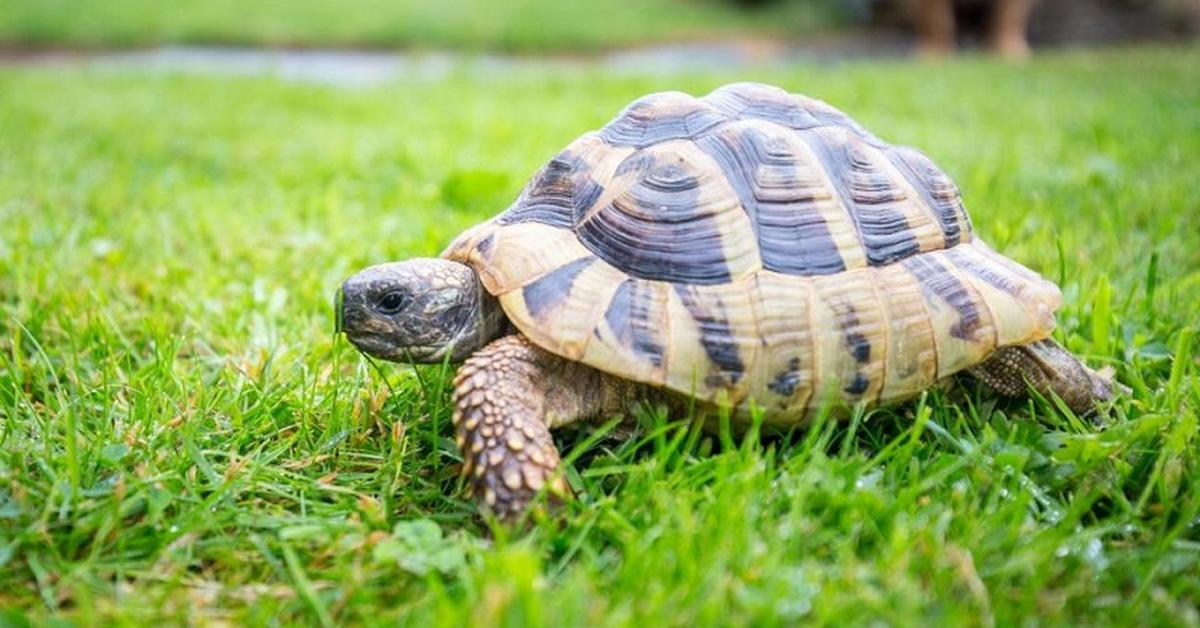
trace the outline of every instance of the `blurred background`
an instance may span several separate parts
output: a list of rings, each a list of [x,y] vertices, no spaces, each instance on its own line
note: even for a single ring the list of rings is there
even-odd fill
[[[74,52],[168,46],[457,50],[564,55],[669,45],[683,46],[692,63],[762,60],[791,55],[825,56],[921,54],[944,55],[960,50],[985,49],[1020,59],[1032,49],[1184,38],[1200,33],[1200,0],[344,0],[336,3],[317,0],[184,0],[169,3],[143,0],[4,0],[0,16],[0,49],[7,59],[67,50]]]

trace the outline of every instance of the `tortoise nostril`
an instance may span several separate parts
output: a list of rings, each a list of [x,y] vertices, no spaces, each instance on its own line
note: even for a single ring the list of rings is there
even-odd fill
[[[362,305],[346,301],[343,295],[342,301],[339,305],[338,310],[338,330],[344,333],[352,333],[359,330],[367,317]]]

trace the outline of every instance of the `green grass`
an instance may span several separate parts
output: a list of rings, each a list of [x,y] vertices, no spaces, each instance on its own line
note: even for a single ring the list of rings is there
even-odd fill
[[[531,51],[596,49],[654,41],[747,36],[784,36],[808,33],[843,22],[845,9],[835,0],[780,1],[759,10],[740,10],[732,0],[402,0],[295,0],[287,3],[268,0],[186,0],[179,2],[148,2],[144,0],[6,0],[0,14],[0,43],[12,46],[127,46],[172,43],[209,43],[273,45],[412,46],[490,48]]]
[[[634,624],[945,623],[1013,625],[1030,616],[1048,624],[1200,623],[1200,457],[1197,440],[1200,279],[1200,48],[1053,55],[1021,67],[972,58],[936,66],[893,62],[748,74],[841,106],[882,137],[922,147],[958,180],[979,233],[1001,251],[1063,283],[1066,298],[1056,337],[1097,366],[1110,364],[1133,390],[1103,428],[1065,414],[1044,401],[1005,402],[966,379],[921,401],[842,422],[822,422],[789,438],[733,443],[690,434],[687,420],[644,412],[632,441],[559,434],[579,497],[561,517],[521,533],[491,534],[462,493],[447,409],[447,374],[438,368],[371,367],[332,334],[331,298],[341,279],[366,264],[437,252],[458,231],[502,209],[536,167],[581,132],[599,126],[635,95],[666,87],[702,92],[735,76],[627,78],[571,75],[457,78],[349,91],[244,78],[180,77],[99,71],[0,71],[0,605],[7,620],[61,618],[79,622],[390,623]]]

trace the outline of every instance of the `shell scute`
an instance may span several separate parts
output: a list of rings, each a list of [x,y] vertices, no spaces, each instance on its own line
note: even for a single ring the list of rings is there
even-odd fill
[[[885,265],[910,256],[920,251],[921,247],[907,215],[900,206],[906,199],[904,192],[881,164],[878,152],[843,130],[832,128],[824,128],[813,131],[800,133],[801,137],[813,148],[836,190],[836,194],[852,218],[863,247],[868,264],[875,266]]]
[[[594,132],[581,137],[546,163],[528,182],[514,203],[495,219],[501,224],[513,224],[525,222],[539,223],[566,229],[572,228],[578,221],[579,217],[594,205],[604,194],[604,177],[611,166],[605,165],[624,155],[625,151],[610,147]]]
[[[587,348],[595,339],[598,322],[606,313],[606,308],[618,288],[627,278],[626,274],[594,256],[585,256],[549,272],[517,289],[499,295],[501,304],[510,317],[535,343],[569,359],[582,359]]]
[[[795,130],[811,129],[824,126],[836,127],[852,133],[871,145],[882,147],[889,146],[844,113],[820,100],[790,93],[778,87],[759,83],[744,82],[727,85],[715,90],[703,98],[732,119],[756,119],[776,123]]]
[[[744,377],[747,366],[734,335],[734,329],[725,304],[717,293],[706,300],[703,295],[698,293],[695,286],[676,283],[672,287],[689,316],[695,321],[699,332],[699,341],[708,359],[716,368],[712,378],[706,382],[710,388],[729,387],[736,386]]]
[[[903,265],[896,264],[877,268],[874,274],[875,286],[887,324],[886,342],[880,348],[884,354],[884,383],[879,398],[883,402],[910,397],[921,392],[938,379],[938,353],[931,317],[926,307],[923,288]]]
[[[595,317],[590,337],[581,360],[604,371],[621,374],[632,379],[658,385],[665,384],[669,361],[675,357],[669,353],[673,347],[668,336],[669,304],[669,285],[663,282],[627,278],[615,284],[613,293],[603,302],[601,314]]]
[[[981,296],[981,301],[989,310],[995,323],[997,345],[1002,346],[1032,342],[1045,336],[1039,331],[1053,329],[1055,325],[1054,312],[1060,305],[1062,295],[1056,285],[1035,276],[1031,278],[1022,275],[1032,273],[993,251],[977,239],[969,246],[957,246],[945,252],[946,261],[954,267],[962,277],[972,285]],[[1037,323],[1031,328],[1030,320]]]
[[[758,269],[760,258],[746,216],[718,167],[691,142],[668,142],[643,151],[646,162],[640,176],[609,204],[595,209],[576,227],[579,241],[598,256],[639,278],[686,283],[720,284]]]
[[[755,402],[767,411],[766,419],[773,423],[790,423],[804,415],[814,391],[816,360],[813,350],[817,332],[811,323],[812,278],[785,274],[764,270],[755,275],[752,295],[755,319],[761,343],[761,355],[751,375],[757,378],[750,386]]]
[[[662,299],[660,286],[635,279],[626,279],[620,283],[604,313],[604,321],[622,347],[627,348],[656,368],[663,367],[665,355],[665,343],[658,325],[661,321],[660,306]]]
[[[543,324],[549,322],[548,315],[557,309],[565,301],[570,298],[571,292],[579,275],[597,261],[594,256],[586,256],[565,264],[548,272],[544,275],[522,287],[522,296],[529,314]]]
[[[561,155],[549,162],[532,178],[515,203],[499,219],[502,224],[510,224],[526,222],[543,224],[568,229],[574,225],[575,217],[575,199],[577,189],[586,188],[590,182],[579,175],[579,159]]]
[[[762,344],[752,296],[753,276],[732,283],[715,286],[680,284],[668,284],[668,333],[671,339],[671,354],[668,360],[667,383],[671,388],[709,400],[725,399],[736,404],[746,397],[758,382],[754,374]]]
[[[826,179],[817,172],[817,164],[791,140],[789,132],[759,121],[744,121],[731,124],[697,141],[697,145],[716,161],[736,194],[756,236],[763,267],[769,270],[795,275],[828,274],[842,271],[847,267],[842,248],[858,247],[851,232],[839,243],[833,234],[839,223],[829,221],[829,214],[837,209]],[[853,228],[847,221],[841,221],[842,232]],[[805,242],[804,247],[797,247],[796,242]]]
[[[886,321],[873,285],[874,270],[865,268],[814,278],[813,309],[813,325],[824,332],[818,335],[817,389],[828,394],[838,390],[843,400],[853,403],[859,401],[873,402],[877,399],[883,384],[883,349],[886,344]]]
[[[662,92],[643,97],[632,103],[599,132],[606,142],[615,146],[631,146],[640,148],[671,140],[692,138],[727,120],[726,116],[706,102],[680,92]]]
[[[755,83],[736,83],[718,88],[703,98],[711,105],[731,118],[738,119],[756,119],[776,123],[792,129],[812,128],[821,124],[815,116],[803,107],[801,102],[793,95],[778,87]]]
[[[970,239],[971,225],[957,187],[949,177],[943,172],[925,155],[915,149],[901,146],[893,148],[887,152],[888,157],[904,177],[908,180],[927,206],[933,210],[943,232],[943,247],[949,249],[961,242]]]
[[[905,259],[902,264],[920,285],[933,330],[938,353],[938,378],[945,377],[981,361],[996,348],[996,331],[990,311],[974,287],[962,279],[945,257],[942,251]]]

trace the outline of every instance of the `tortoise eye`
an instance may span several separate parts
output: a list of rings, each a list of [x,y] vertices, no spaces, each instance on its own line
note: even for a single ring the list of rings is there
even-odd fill
[[[404,293],[400,291],[392,291],[383,295],[378,304],[378,309],[385,314],[395,314],[402,310],[407,303],[407,299]]]

